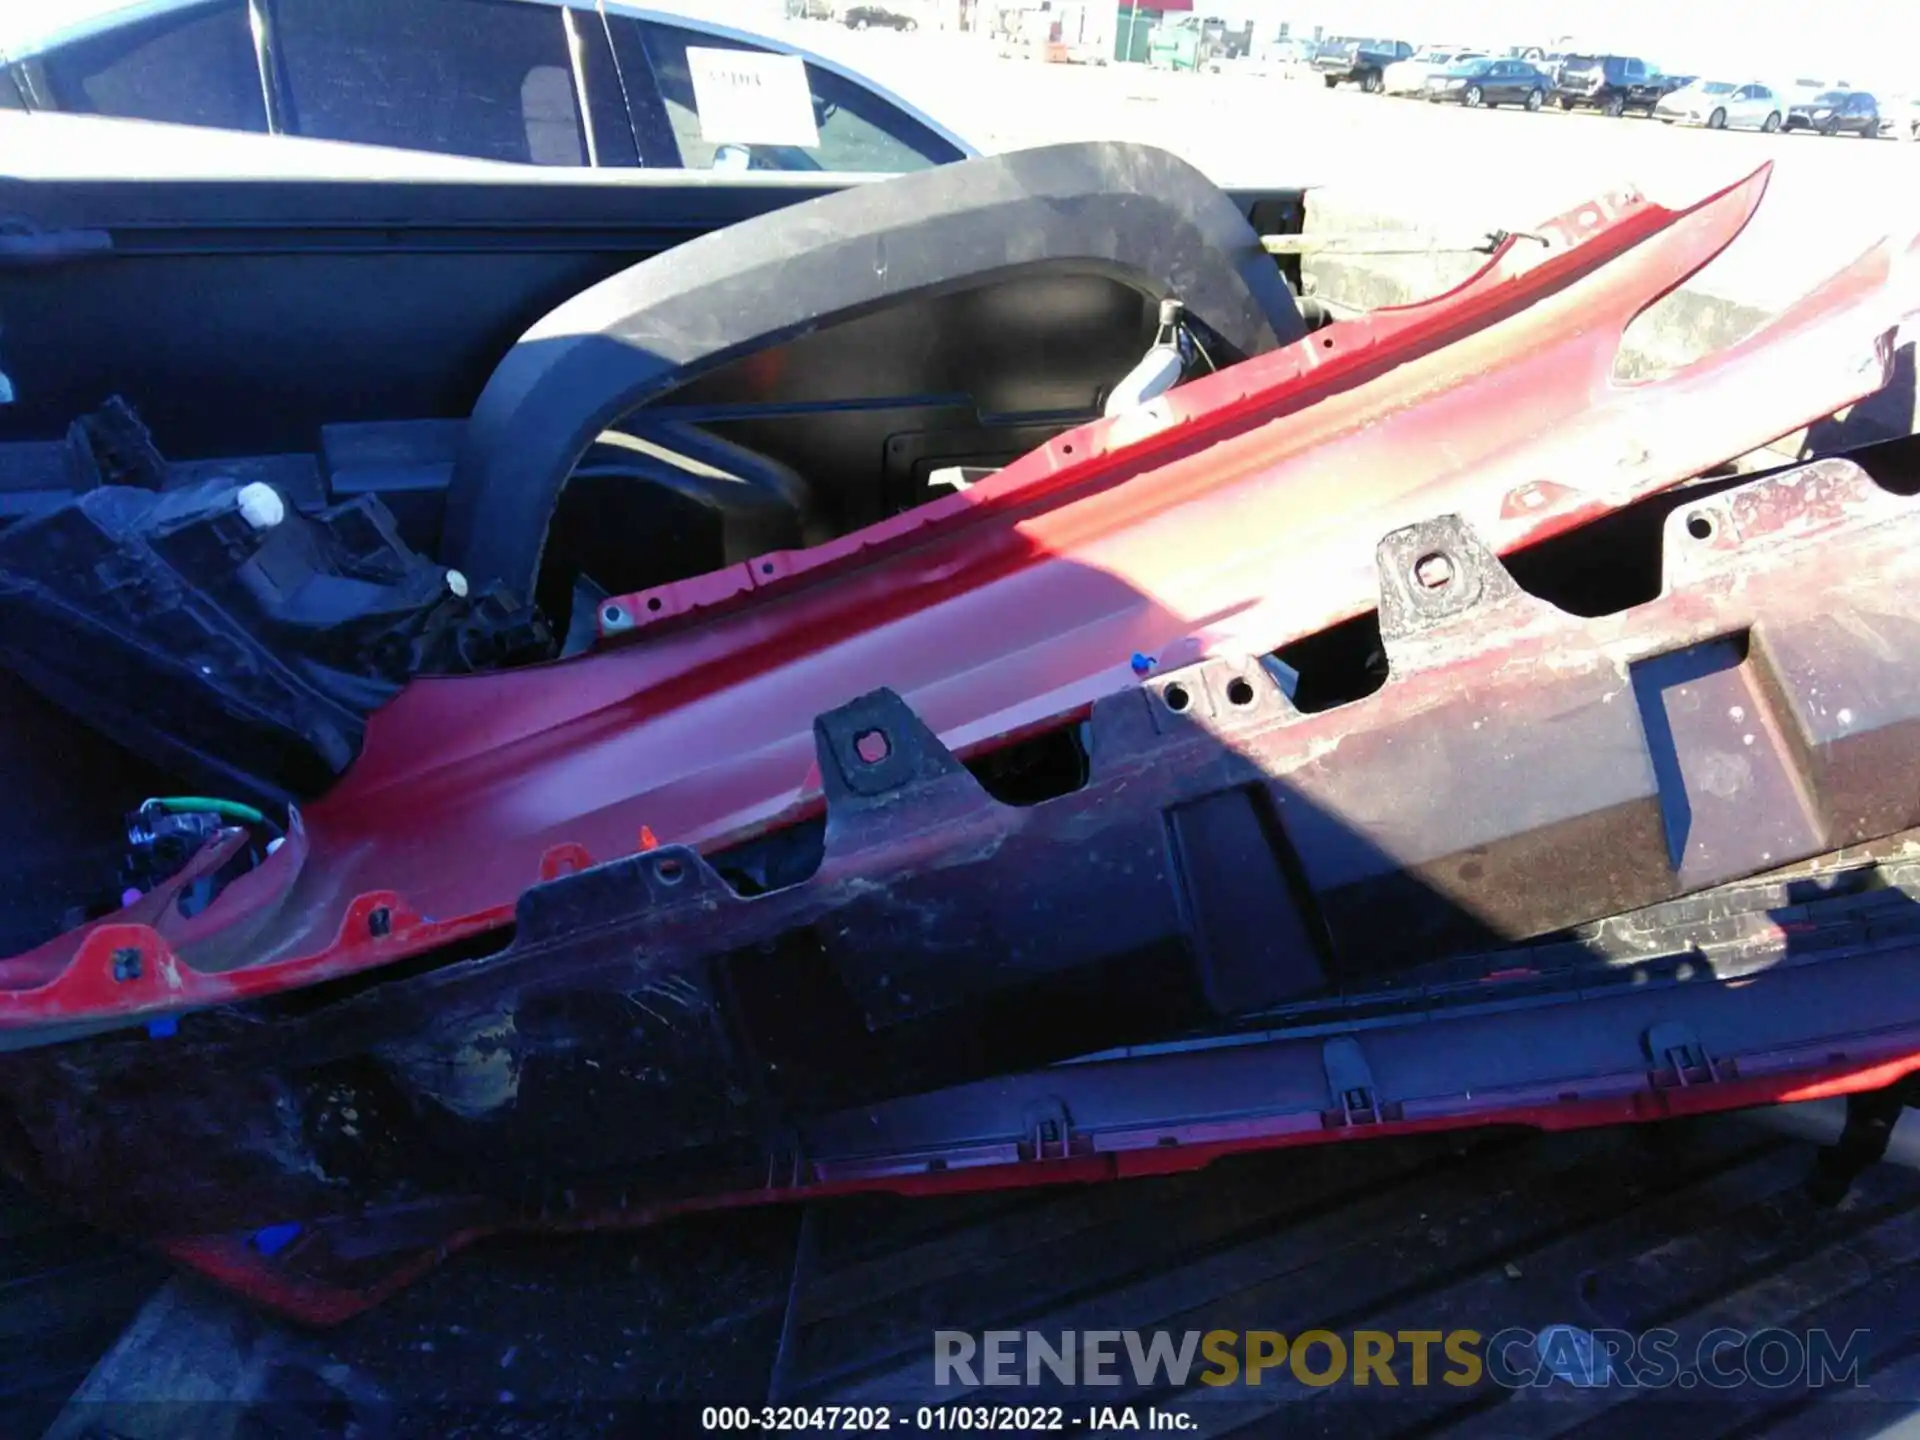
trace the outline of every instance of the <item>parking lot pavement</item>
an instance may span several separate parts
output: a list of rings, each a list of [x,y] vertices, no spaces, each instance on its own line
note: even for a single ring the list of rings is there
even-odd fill
[[[1309,226],[1341,229],[1412,225],[1450,234],[1527,227],[1608,189],[1631,185],[1664,202],[1693,200],[1769,161],[1776,166],[1767,201],[1747,234],[1693,286],[1761,313],[1775,311],[1891,231],[1920,232],[1920,145],[1836,138],[1688,130],[1637,117],[1610,119],[1588,112],[1475,111],[1324,87],[1314,78],[1158,73],[1138,66],[1072,67],[997,57],[990,42],[938,32],[855,32],[824,22],[792,22],[786,33],[796,42],[854,66],[989,150],[1066,140],[1104,138],[1152,142],[1182,155],[1224,184],[1308,184],[1319,187]],[[1430,294],[1452,279],[1436,272]]]

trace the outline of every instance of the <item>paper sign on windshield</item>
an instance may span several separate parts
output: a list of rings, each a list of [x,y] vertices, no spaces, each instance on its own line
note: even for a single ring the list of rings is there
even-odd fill
[[[797,56],[727,49],[690,47],[685,51],[703,140],[709,144],[776,145],[817,148],[820,142],[804,61]]]

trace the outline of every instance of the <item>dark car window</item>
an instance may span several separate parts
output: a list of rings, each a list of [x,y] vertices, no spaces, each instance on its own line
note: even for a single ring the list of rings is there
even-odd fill
[[[23,65],[35,104],[62,111],[264,133],[268,128],[263,89],[244,0],[215,0],[69,42]]]
[[[562,13],[557,7],[469,0],[275,0],[275,39],[291,102],[289,128],[306,136],[537,165],[584,166],[588,161]]]
[[[806,72],[818,133],[818,146],[749,145],[753,168],[783,170],[826,170],[862,173],[901,173],[922,170],[963,158],[959,149],[914,117],[860,85],[809,63]],[[647,158],[649,164],[675,164],[699,170],[712,167],[719,145],[703,136],[687,59],[688,48],[755,50],[759,48],[726,38],[659,23],[631,21],[641,32],[642,46],[678,155]]]

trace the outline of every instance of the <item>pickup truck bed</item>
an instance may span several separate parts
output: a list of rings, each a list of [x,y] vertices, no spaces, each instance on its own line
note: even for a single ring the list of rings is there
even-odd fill
[[[1655,1391],[1414,1387],[1403,1366],[1398,1393],[1266,1383],[1259,1389],[977,1394],[975,1398],[1068,1407],[1135,1401],[1195,1415],[1194,1435],[1262,1434],[1281,1412],[1291,1433],[1533,1437],[1613,1434],[1847,1437],[1883,1431],[1920,1392],[1906,1317],[1920,1301],[1920,1174],[1888,1164],[1867,1172],[1843,1207],[1817,1210],[1800,1193],[1813,1147],[1735,1116],[1561,1136],[1483,1135],[1243,1157],[1199,1174],[1100,1187],[915,1201],[857,1200],[678,1223],[649,1232],[476,1249],[369,1315],[314,1338],[250,1314],[236,1300],[177,1283],[159,1291],[49,1435],[66,1439],[167,1413],[152,1404],[197,1382],[258,1393],[244,1408],[257,1424],[286,1424],[301,1402],[362,1423],[366,1434],[501,1434],[500,1405],[514,1407],[516,1436],[559,1437],[698,1424],[702,1404],[891,1404],[897,1413],[953,1397],[930,1384],[934,1329],[1387,1330],[1669,1326],[1688,1338],[1715,1325],[1867,1331],[1858,1390]],[[0,1310],[9,1331],[34,1335],[34,1315]],[[190,1405],[171,1412],[183,1425],[207,1413]],[[127,1426],[142,1437],[188,1433]]]
[[[528,177],[440,183],[415,179],[230,181],[0,178],[0,208],[11,230],[0,238],[0,371],[10,376],[15,402],[0,408],[0,524],[46,501],[39,445],[62,438],[70,421],[100,405],[97,356],[112,355],[114,380],[168,452],[188,457],[310,451],[323,425],[465,418],[498,360],[530,325],[568,298],[615,273],[706,232],[863,182],[855,178],[775,173],[661,182],[641,172],[587,185],[535,171]],[[1279,186],[1227,191],[1263,234],[1300,232],[1304,190]]]

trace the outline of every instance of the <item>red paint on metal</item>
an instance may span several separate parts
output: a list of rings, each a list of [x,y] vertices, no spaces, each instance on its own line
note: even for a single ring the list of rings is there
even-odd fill
[[[1890,289],[1894,247],[1876,248],[1748,340],[1660,381],[1621,387],[1611,375],[1626,324],[1722,251],[1747,223],[1766,187],[1766,168],[1686,211],[1669,211],[1632,194],[1602,198],[1502,246],[1479,273],[1440,298],[1335,327],[1172,392],[1151,408],[1064,434],[966,493],[822,547],[636,596],[628,611],[672,620],[639,643],[531,671],[414,683],[371,721],[365,754],[306,818],[305,851],[276,856],[177,933],[135,909],[0,965],[0,1027],[20,1028],[246,1000],[376,966],[508,923],[517,895],[565,858],[630,854],[636,833],[711,849],[819,810],[811,718],[882,684],[901,693],[954,751],[969,754],[1080,711],[1098,696],[1134,686],[1133,652],[1189,658],[1219,646],[1259,654],[1373,607],[1375,541],[1399,525],[1456,512],[1501,554],[1580,523],[1823,417],[1884,385],[1891,357],[1884,338],[1902,312]],[[161,989],[111,980],[109,930],[178,982]],[[364,933],[372,908],[390,911],[386,934]]]

